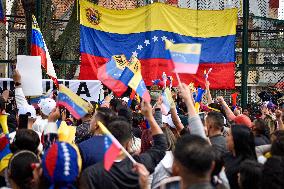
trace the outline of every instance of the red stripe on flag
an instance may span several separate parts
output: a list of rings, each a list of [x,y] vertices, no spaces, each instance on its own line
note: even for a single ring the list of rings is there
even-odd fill
[[[124,83],[119,80],[117,80],[108,75],[106,68],[106,64],[105,64],[98,69],[98,73],[97,78],[105,85],[110,89],[118,96],[120,96],[124,94],[124,92],[129,88]]]
[[[209,75],[209,80],[211,84],[210,87],[212,89],[235,89],[235,63],[233,62],[231,63],[200,63],[198,69],[197,74],[193,75],[189,74],[179,74],[182,82],[189,84],[190,82],[194,82],[196,86],[200,85],[201,87],[205,87],[204,70],[208,70],[211,68],[213,69]],[[163,71],[169,76],[174,76],[173,86],[177,86],[178,82],[174,74],[171,70],[173,69],[171,60],[163,59],[142,59],[140,60],[142,68],[142,75],[146,85],[148,86],[152,85],[152,81],[161,78]],[[82,59],[81,68],[80,72],[79,79],[84,80],[92,80],[97,79],[96,74],[97,76],[97,68],[102,65],[106,63],[108,59],[101,57],[94,56],[82,53]],[[92,67],[90,63],[90,62],[92,62]]]
[[[46,54],[45,50],[41,48],[36,45],[32,44],[31,47],[31,56],[41,56],[41,62],[42,66],[46,69],[47,67],[47,63]]]
[[[113,143],[111,145],[106,152],[104,156],[104,168],[108,171],[109,171],[112,165],[117,157],[120,153],[121,150]]]

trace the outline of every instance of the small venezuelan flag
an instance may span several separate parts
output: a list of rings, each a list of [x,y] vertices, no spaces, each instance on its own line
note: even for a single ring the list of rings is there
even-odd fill
[[[128,64],[128,62],[125,56],[123,55],[114,55],[110,60],[110,61],[99,68],[97,76],[99,80],[111,90],[118,96],[121,96],[128,88],[128,83],[120,79],[123,72]]]
[[[109,171],[112,165],[117,157],[120,153],[122,148],[123,148],[121,144],[119,142],[110,132],[102,123],[98,121],[98,124],[104,135],[104,147],[105,151],[104,158],[104,168],[108,171]]]
[[[184,44],[186,43],[174,44],[166,39],[166,49],[169,50],[172,60],[174,64],[174,72],[179,73],[181,73],[196,74],[199,65],[201,50],[201,44]]]
[[[65,86],[63,85],[59,85],[59,92],[57,101],[57,105],[62,106],[64,106],[76,119],[80,119],[85,116],[88,112],[88,102],[85,101]]]
[[[150,95],[147,89],[144,81],[141,74],[141,65],[139,60],[134,56],[131,57],[130,65],[126,67],[121,77],[121,80],[125,81],[123,82],[128,82],[128,86],[135,90],[136,92],[144,101],[149,102],[151,101]]]

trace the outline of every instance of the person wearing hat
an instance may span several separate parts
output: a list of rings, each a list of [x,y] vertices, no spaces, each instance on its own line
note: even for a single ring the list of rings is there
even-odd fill
[[[43,176],[48,182],[46,187],[53,188],[61,189],[72,188],[76,188],[76,182],[79,177],[81,170],[82,162],[81,157],[77,148],[77,147],[65,142],[55,142],[45,153],[42,159],[42,164]],[[45,188],[43,186],[38,188]]]
[[[236,122],[234,123],[240,125],[244,125],[250,128],[252,127],[252,123],[249,117],[243,114],[241,114],[237,116],[234,115],[234,114],[227,104],[222,96],[218,96],[220,97],[217,97],[217,101],[220,103],[221,103],[222,106],[225,111],[227,119],[231,121],[232,121]]]

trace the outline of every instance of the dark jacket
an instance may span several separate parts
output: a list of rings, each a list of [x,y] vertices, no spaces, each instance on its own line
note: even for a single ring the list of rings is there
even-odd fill
[[[114,163],[109,171],[105,171],[103,162],[98,163],[85,169],[82,174],[80,178],[80,186],[85,188],[96,189],[104,188],[111,189],[117,189],[124,188],[130,189],[139,188],[138,175],[132,171],[133,167],[133,164],[129,158],[126,158],[121,161]],[[166,137],[162,134],[154,135],[153,138],[154,144],[152,148],[148,150],[144,153],[138,156],[133,156],[134,159],[139,163],[143,164],[147,169],[151,173],[153,173],[155,168],[159,162],[163,159],[164,155],[167,148]]]

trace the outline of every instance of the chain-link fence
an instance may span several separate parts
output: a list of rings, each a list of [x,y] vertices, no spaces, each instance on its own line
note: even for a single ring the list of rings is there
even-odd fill
[[[250,0],[249,35],[249,53],[248,76],[248,102],[252,102],[259,101],[257,94],[263,90],[267,90],[268,86],[273,87],[284,81],[284,19],[284,0]],[[56,70],[60,78],[74,78],[78,75],[79,55],[79,23],[76,17],[76,8],[74,8],[75,0],[42,0],[37,2],[37,15],[38,21],[43,29],[43,33],[49,34],[52,38],[47,41],[52,57],[55,62]],[[231,94],[237,90],[241,93],[241,80],[242,76],[241,72],[242,64],[242,24],[243,0],[141,0],[99,0],[98,4],[105,7],[113,9],[130,9],[156,2],[160,2],[170,4],[178,7],[202,10],[220,10],[228,8],[238,8],[238,13],[239,19],[237,31],[236,52],[236,90],[222,90],[212,91],[213,95],[221,95],[229,98]],[[26,45],[25,20],[23,8],[20,0],[6,0],[7,20],[7,24],[0,24],[0,62],[2,65],[0,68],[0,76],[5,77],[9,76],[7,71],[12,70],[7,65],[15,59],[17,54],[25,54],[27,48]],[[51,19],[47,20],[49,14],[52,15]]]

